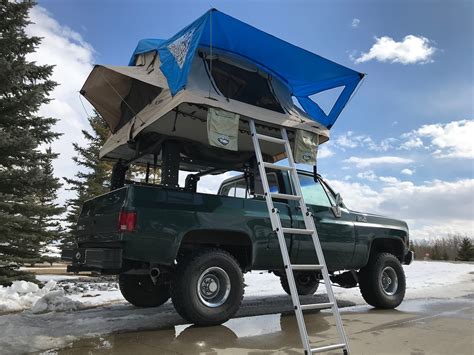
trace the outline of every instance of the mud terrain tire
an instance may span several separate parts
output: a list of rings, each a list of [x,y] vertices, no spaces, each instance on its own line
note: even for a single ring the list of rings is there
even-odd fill
[[[376,308],[387,309],[393,309],[400,305],[404,298],[406,287],[406,281],[403,268],[399,260],[393,255],[389,253],[381,253],[373,256],[369,261],[368,265],[360,270],[359,275],[359,287],[362,295],[365,301]]]
[[[138,307],[157,307],[165,303],[170,298],[169,285],[162,282],[153,283],[149,275],[123,274],[119,274],[119,288],[124,298],[130,303]]]
[[[317,290],[319,286],[319,279],[317,274],[311,273],[295,273],[294,274],[296,286],[299,295],[313,295]],[[289,286],[288,281],[286,275],[281,275],[280,278],[281,285],[284,291],[289,295],[291,295]]]
[[[219,249],[205,249],[193,255],[186,256],[178,260],[177,269],[171,285],[171,298],[176,311],[186,320],[197,325],[205,326],[222,324],[233,316],[238,310],[243,298],[244,291],[242,271],[236,259],[226,251]]]

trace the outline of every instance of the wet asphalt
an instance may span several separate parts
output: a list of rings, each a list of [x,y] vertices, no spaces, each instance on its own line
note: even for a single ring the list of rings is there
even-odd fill
[[[267,308],[263,313],[258,305],[246,304],[239,313],[239,318],[232,319],[220,326],[208,327],[198,327],[183,324],[169,325],[161,329],[119,333],[93,338],[82,339],[73,342],[63,349],[51,349],[47,354],[198,354],[302,354],[303,351],[295,318],[290,309],[274,299],[274,311],[286,308],[283,313],[273,313]],[[368,306],[355,306],[342,302],[341,314],[349,340],[351,354],[408,354],[412,355],[439,354],[447,355],[474,354],[474,295],[464,297],[455,299],[428,299],[406,300],[395,310],[375,310]],[[338,343],[334,319],[329,311],[306,314],[306,320],[311,341],[314,346],[320,346]],[[340,350],[325,354],[343,354]]]

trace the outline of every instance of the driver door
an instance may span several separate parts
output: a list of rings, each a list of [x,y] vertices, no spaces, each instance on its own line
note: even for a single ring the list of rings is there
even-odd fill
[[[336,217],[332,209],[335,203],[334,197],[321,180],[315,181],[312,174],[299,172],[298,174],[304,199],[309,211],[312,212],[317,231],[327,266],[330,271],[342,270],[351,263],[354,250],[355,240],[355,228],[351,215],[347,209],[341,207],[341,217]],[[298,245],[297,260],[299,264],[314,264],[317,259],[313,242],[311,236],[298,235]],[[298,228],[305,228],[304,222],[301,213],[294,218]]]

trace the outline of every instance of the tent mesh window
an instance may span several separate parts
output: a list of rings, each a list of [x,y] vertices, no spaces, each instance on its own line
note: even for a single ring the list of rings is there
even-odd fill
[[[132,81],[128,95],[122,100],[121,107],[121,117],[120,121],[117,126],[114,130],[113,133],[117,131],[129,121],[137,114],[149,104],[162,92],[162,88],[157,87],[153,85],[140,81],[136,79],[132,79]]]
[[[208,67],[212,67],[212,74],[213,79],[221,93],[227,98],[235,100],[274,111],[284,113],[284,111],[272,92],[268,80],[260,75],[256,72],[252,72],[226,63],[217,59],[212,59],[212,66],[209,59],[206,59]]]

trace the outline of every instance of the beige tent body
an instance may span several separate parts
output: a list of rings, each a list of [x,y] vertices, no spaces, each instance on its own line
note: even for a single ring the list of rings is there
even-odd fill
[[[318,137],[319,145],[329,139],[329,129],[313,120],[302,110],[295,106],[288,88],[277,79],[249,64],[227,56],[214,53],[212,57],[207,53],[199,50],[192,63],[186,87],[172,97],[165,77],[160,70],[160,60],[157,52],[149,52],[138,56],[134,66],[112,66],[96,65],[82,88],[81,92],[107,122],[112,133],[101,150],[100,157],[107,160],[135,161],[141,163],[151,163],[161,160],[158,146],[164,139],[178,139],[182,145],[182,156],[189,159],[208,160],[216,160],[242,162],[252,156],[253,150],[248,121],[250,118],[255,120],[259,131],[270,136],[280,137],[280,126],[288,129],[290,141],[294,140],[296,129],[310,132]],[[216,108],[240,115],[237,153],[209,146],[207,123],[208,111],[210,107]],[[252,90],[251,85],[262,85],[262,80],[267,84],[262,93],[263,99],[250,97],[255,103],[249,104],[249,96],[240,101],[223,95],[223,89],[234,96],[247,89]],[[277,161],[284,158],[283,147],[277,144],[262,142],[262,152],[272,160]],[[226,80],[226,68],[235,73]],[[245,82],[245,77],[249,77],[254,82]]]

